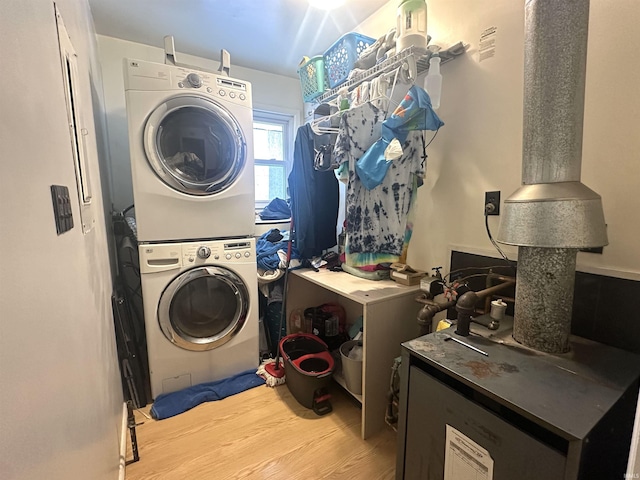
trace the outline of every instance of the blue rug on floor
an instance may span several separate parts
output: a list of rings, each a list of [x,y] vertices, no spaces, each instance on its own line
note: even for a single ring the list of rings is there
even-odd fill
[[[255,387],[261,385],[265,384],[265,380],[256,375],[256,369],[252,369],[221,380],[195,385],[179,391],[165,394],[160,394],[155,400],[150,411],[153,418],[159,420],[171,417],[184,412],[204,402],[220,400],[227,397]]]

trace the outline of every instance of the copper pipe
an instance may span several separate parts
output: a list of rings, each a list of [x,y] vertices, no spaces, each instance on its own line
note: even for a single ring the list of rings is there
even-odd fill
[[[511,281],[515,282],[516,278],[514,277],[501,275],[496,273],[491,272],[487,275],[486,284],[487,288],[493,286],[493,280],[497,280],[503,282],[509,282]],[[490,310],[490,304],[492,300],[493,296],[486,296],[482,313],[488,313]],[[503,298],[506,302],[506,297],[500,297]]]
[[[486,296],[489,300],[492,294],[500,291],[510,286],[515,285],[515,278],[498,274],[491,273],[487,275],[487,283],[491,280],[497,280],[503,282],[486,288],[478,292],[467,292],[461,296],[458,300],[452,300],[447,302],[441,303],[431,299],[424,293],[415,297],[415,301],[424,305],[417,316],[417,320],[420,327],[420,335],[422,336],[431,332],[432,325],[434,316],[438,313],[451,307],[455,306],[459,313],[458,306],[462,300],[461,308],[466,311],[470,309],[468,314],[469,320],[474,312],[475,303]],[[466,304],[472,302],[470,306]]]
[[[507,287],[515,285],[515,279],[509,280],[503,283],[492,286],[484,289],[475,293],[479,299],[483,298],[494,293],[501,291]]]
[[[511,281],[515,282],[516,278],[511,276],[507,276],[495,273],[491,273],[487,274],[487,286],[490,286],[489,280],[498,280],[502,282],[507,282]]]
[[[475,306],[478,301],[483,298],[489,296],[515,284],[515,280],[510,280],[484,289],[478,292],[469,291],[464,294],[459,298],[456,304],[456,309],[458,313],[458,319],[456,333],[462,336],[468,336],[470,332],[470,324],[472,321],[472,316],[475,311]]]

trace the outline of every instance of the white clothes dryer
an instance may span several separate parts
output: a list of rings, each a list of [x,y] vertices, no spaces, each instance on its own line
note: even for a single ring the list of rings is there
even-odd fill
[[[259,334],[255,238],[237,240],[223,240],[181,243],[139,244],[140,266],[152,398],[197,384],[219,380],[247,370],[257,368],[259,361]]]
[[[129,59],[125,59],[125,90],[129,130],[130,156],[138,237],[139,242],[160,242],[174,240],[245,237],[254,235],[255,201],[253,146],[253,122],[251,88],[250,83],[211,73],[199,72],[188,68]]]

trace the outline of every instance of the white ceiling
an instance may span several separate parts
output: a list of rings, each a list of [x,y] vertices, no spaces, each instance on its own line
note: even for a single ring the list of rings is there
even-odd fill
[[[344,6],[330,12],[319,10],[309,6],[307,0],[89,0],[97,33],[104,35],[163,48],[165,35],[174,36],[176,53],[184,53],[215,60],[220,60],[220,49],[225,48],[231,54],[231,64],[297,78],[296,69],[302,57],[321,54],[344,33],[349,32],[385,4],[389,0],[347,0]]]

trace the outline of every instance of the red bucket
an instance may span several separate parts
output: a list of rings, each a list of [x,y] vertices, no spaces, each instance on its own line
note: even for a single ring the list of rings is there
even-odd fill
[[[330,353],[326,344],[317,336],[305,333],[296,333],[282,338],[279,346],[281,355],[284,361],[286,383],[290,391],[299,403],[307,408],[313,408],[315,412],[321,414],[330,412],[329,396],[327,388],[331,380],[335,365],[334,360]],[[328,406],[329,410],[323,412]]]

